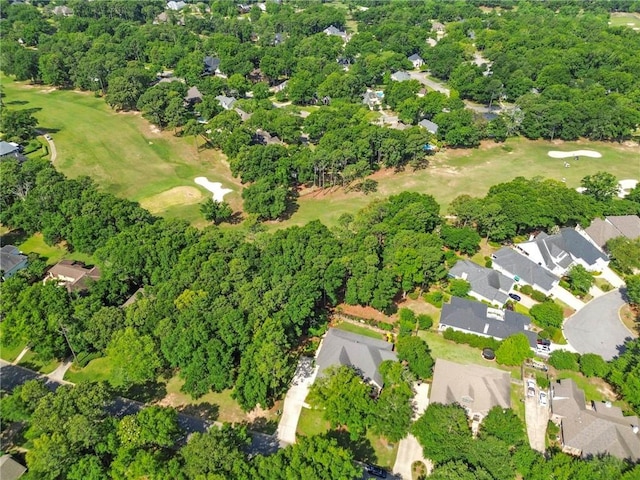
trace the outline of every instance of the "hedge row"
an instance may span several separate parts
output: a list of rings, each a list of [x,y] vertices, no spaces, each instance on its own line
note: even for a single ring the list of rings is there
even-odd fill
[[[449,328],[444,331],[443,336],[445,339],[453,341],[458,344],[466,344],[472,347],[481,349],[486,348],[490,348],[496,351],[502,343],[500,341],[490,337],[484,337],[458,331]]]

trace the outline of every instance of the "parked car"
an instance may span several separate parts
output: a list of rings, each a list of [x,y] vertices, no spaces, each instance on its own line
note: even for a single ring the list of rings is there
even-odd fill
[[[50,140],[52,139],[50,135],[49,134],[45,134],[44,136],[46,140]]]
[[[535,388],[529,387],[527,389],[527,396],[530,397],[535,397]]]
[[[535,390],[536,384],[535,380],[531,379],[527,379],[527,388],[534,388]]]
[[[549,339],[538,338],[537,341],[537,345],[548,346],[550,346],[551,342]]]
[[[375,465],[366,464],[365,468],[366,472],[377,477],[382,478],[386,478],[387,474],[386,471],[379,467]]]
[[[513,293],[509,293],[508,296],[512,299],[518,302],[521,301],[521,296],[518,295]]]
[[[548,398],[547,393],[544,391],[540,391],[539,398],[539,404],[542,406],[547,406],[548,400],[547,401]]]
[[[482,352],[482,357],[486,360],[495,360],[495,352],[490,348],[484,348]]]

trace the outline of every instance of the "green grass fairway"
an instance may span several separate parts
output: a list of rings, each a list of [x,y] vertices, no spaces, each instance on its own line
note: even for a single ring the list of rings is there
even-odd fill
[[[640,28],[640,14],[628,12],[615,12],[611,14],[610,23],[613,26],[626,26],[633,29],[637,29]]]
[[[620,178],[638,178],[640,170],[640,147],[610,143],[582,141],[570,142],[531,141],[514,137],[503,144],[485,141],[479,149],[449,150],[439,153],[431,159],[431,164],[427,169],[414,171],[410,168],[398,173],[388,170],[377,172],[371,178],[379,182],[378,192],[368,195],[357,192],[346,192],[341,188],[323,191],[304,192],[298,200],[299,208],[288,221],[271,223],[271,228],[282,228],[292,225],[303,225],[312,220],[319,219],[327,225],[333,226],[342,213],[355,213],[376,198],[384,198],[405,191],[413,191],[433,195],[444,208],[458,195],[484,196],[491,185],[509,181],[518,176],[529,178],[539,176],[560,181],[565,177],[567,186],[574,188],[580,186],[580,181],[584,176],[605,170]],[[595,150],[603,154],[601,159],[582,157],[576,162],[571,158],[567,159],[571,166],[565,169],[563,159],[554,159],[548,156],[549,150],[572,151],[583,149]],[[505,151],[504,145],[512,151]]]
[[[0,76],[5,104],[10,108],[29,108],[40,109],[35,113],[40,128],[51,133],[57,149],[56,168],[71,177],[88,175],[108,192],[140,202],[153,213],[182,218],[203,224],[199,211],[199,205],[210,193],[193,182],[195,177],[204,176],[213,181],[221,182],[224,187],[234,189],[225,198],[236,211],[241,208],[241,183],[233,178],[221,153],[211,149],[198,150],[196,143],[202,144],[201,139],[175,137],[171,132],[159,132],[137,113],[117,113],[111,110],[102,98],[97,98],[90,93],[35,87]]]

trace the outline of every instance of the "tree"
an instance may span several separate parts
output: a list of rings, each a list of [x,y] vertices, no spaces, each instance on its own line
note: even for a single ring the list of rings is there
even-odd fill
[[[549,364],[555,368],[561,370],[567,370],[578,371],[579,369],[578,363],[580,356],[579,354],[567,351],[568,350],[554,350],[549,357]]]
[[[580,371],[587,377],[591,377],[606,378],[610,370],[609,364],[599,355],[591,353],[581,355],[579,362],[580,364]]]
[[[466,297],[471,289],[470,283],[465,280],[461,279],[453,279],[449,281],[449,289],[452,295],[458,297],[462,297],[462,298]]]
[[[339,446],[336,440],[324,435],[318,435],[309,437],[304,437],[296,443],[280,450],[276,454],[269,456],[260,456],[257,460],[257,465],[251,477],[261,480],[276,480],[303,479],[333,480],[334,479],[355,480],[362,477],[362,468],[355,465],[352,451]]]
[[[562,307],[552,301],[546,301],[535,305],[530,309],[530,313],[536,324],[543,328],[549,327],[560,328],[564,320],[564,316]]]
[[[95,313],[90,321],[84,327],[82,335],[86,341],[90,344],[98,351],[104,351],[111,340],[114,333],[125,328],[125,317],[124,312],[121,308],[115,307],[103,307]]]
[[[595,200],[604,202],[609,200],[616,196],[619,188],[617,178],[611,173],[602,171],[592,175],[585,176],[581,181],[582,187],[586,188],[584,193],[594,198]]]
[[[200,206],[200,210],[205,219],[212,222],[216,225],[231,219],[233,215],[233,211],[229,204],[223,201],[221,202],[209,198]]]
[[[610,363],[611,371],[610,370],[609,380],[616,388],[623,398],[627,401],[634,407],[637,412],[640,407],[640,339],[634,339],[625,343],[625,351]]]
[[[627,288],[626,291],[627,297],[630,303],[636,305],[640,305],[640,274],[626,277],[626,284]]]
[[[522,333],[518,333],[510,336],[503,341],[496,352],[496,361],[500,364],[514,366],[521,365],[524,360],[533,356],[528,337]]]
[[[481,238],[477,231],[469,227],[462,227],[460,228],[447,225],[442,225],[440,231],[440,235],[445,246],[467,255],[473,255],[478,251]]]
[[[613,265],[623,273],[626,274],[633,274],[636,269],[640,269],[640,239],[632,240],[622,236],[609,240],[606,244],[606,248],[610,255]]]
[[[122,447],[129,449],[138,449],[151,446],[162,447],[172,447],[180,434],[176,409],[166,407],[150,406],[142,410],[135,415],[130,415],[123,418],[118,425],[118,434]]]
[[[397,344],[397,351],[399,360],[407,362],[410,371],[420,378],[425,379],[431,378],[433,371],[434,361],[430,354],[430,350],[427,343],[419,337],[413,336],[399,338]]]
[[[390,441],[397,442],[406,436],[410,427],[413,414],[412,398],[413,392],[405,367],[397,361],[386,361],[381,363],[379,369],[384,381],[384,387],[375,402],[372,415],[377,420],[372,422],[371,429],[376,434],[385,436]]]
[[[506,409],[496,406],[491,409],[480,425],[479,438],[482,439],[491,436],[503,441],[510,446],[517,446],[527,441],[525,426],[522,421],[512,409]]]
[[[123,330],[114,333],[106,349],[107,354],[113,367],[113,374],[110,381],[115,387],[127,387],[132,385],[146,382],[154,379],[156,370],[162,365],[157,352],[157,348],[152,338],[146,335],[140,335],[132,327],[128,327]]]
[[[33,138],[36,132],[35,128],[38,123],[37,119],[33,116],[33,110],[14,110],[4,107],[0,116],[0,122],[2,126],[3,139],[10,142],[23,143]]]
[[[424,414],[413,424],[412,431],[424,449],[424,456],[437,464],[442,464],[452,460],[465,459],[471,446],[472,437],[467,415],[464,409],[457,404],[449,405],[444,405],[436,403],[431,403]]]
[[[401,308],[399,312],[399,316],[400,336],[407,336],[411,335],[414,331],[416,327],[416,317],[413,311],[407,308]]]
[[[279,184],[268,178],[263,178],[243,190],[242,195],[246,212],[258,214],[261,219],[276,219],[286,211],[288,202],[289,193],[287,187]]]
[[[576,264],[567,273],[568,280],[572,290],[577,292],[583,296],[587,294],[594,283],[594,276],[580,264]]]

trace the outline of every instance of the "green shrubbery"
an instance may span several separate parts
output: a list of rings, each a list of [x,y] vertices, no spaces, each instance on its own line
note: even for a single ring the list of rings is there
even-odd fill
[[[438,291],[433,291],[435,292],[429,292],[425,294],[424,293],[424,297],[425,301],[429,303],[438,308],[441,308],[443,303],[443,293]]]
[[[564,318],[562,308],[552,301],[547,301],[535,305],[530,309],[530,313],[536,324],[543,328],[553,327],[557,328],[561,328]]]
[[[481,349],[486,348],[490,348],[495,351],[500,347],[501,343],[500,341],[490,337],[484,337],[458,331],[448,328],[443,333],[443,337],[448,340],[450,340],[458,344],[466,344],[472,347]]]
[[[426,330],[430,329],[433,325],[433,319],[430,315],[424,314],[421,314],[417,315],[418,328],[422,330]]]
[[[579,365],[580,355],[576,353],[571,352],[564,350],[556,350],[551,353],[548,361],[550,365],[559,370],[564,370],[579,371]]]

